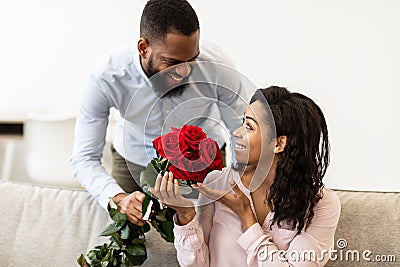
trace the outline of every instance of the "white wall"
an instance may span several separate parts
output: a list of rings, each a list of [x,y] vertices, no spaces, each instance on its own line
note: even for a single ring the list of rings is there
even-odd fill
[[[395,137],[399,131],[400,69],[400,2],[395,0],[355,1],[266,1],[192,0],[191,2],[198,13],[201,25],[201,38],[213,41],[221,45],[234,60],[240,70],[247,75],[259,86],[275,84],[287,86],[290,90],[302,92],[311,97],[323,108],[330,128],[332,155],[331,165],[327,177],[327,185],[338,188],[400,191],[399,175],[396,168],[399,161],[400,141]],[[140,14],[146,1],[111,0],[61,1],[40,0],[36,1],[19,0],[0,3],[0,91],[0,112],[29,108],[38,109],[61,107],[76,108],[78,97],[91,66],[102,55],[120,43],[137,40]]]

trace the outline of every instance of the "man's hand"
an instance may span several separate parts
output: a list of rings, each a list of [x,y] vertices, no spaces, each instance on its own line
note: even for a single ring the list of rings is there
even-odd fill
[[[142,226],[146,223],[143,219],[142,208],[142,204],[145,198],[145,194],[139,191],[136,191],[131,194],[121,193],[113,197],[113,200],[116,204],[120,212],[127,215],[128,220],[135,224],[139,226]]]

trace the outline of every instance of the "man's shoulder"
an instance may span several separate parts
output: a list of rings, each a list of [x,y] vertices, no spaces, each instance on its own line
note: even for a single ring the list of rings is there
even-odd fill
[[[113,49],[108,53],[104,55],[96,62],[91,71],[93,75],[98,77],[101,76],[105,76],[111,73],[120,73],[125,71],[133,65],[135,52],[135,47],[129,43],[125,43]]]
[[[224,64],[229,66],[234,67],[233,61],[231,59],[218,44],[212,42],[206,41],[202,41],[200,45],[200,54],[198,58],[198,60],[202,61],[206,61]]]

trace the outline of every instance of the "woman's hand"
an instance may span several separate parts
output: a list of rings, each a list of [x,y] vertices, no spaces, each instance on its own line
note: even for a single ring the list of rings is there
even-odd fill
[[[195,212],[194,205],[192,201],[183,197],[180,192],[178,181],[173,179],[173,175],[172,172],[165,172],[164,177],[161,177],[161,174],[158,174],[154,189],[153,187],[149,187],[149,191],[156,197],[164,204],[169,207],[177,211],[177,217],[179,225],[185,225],[191,221],[195,216]]]
[[[242,192],[234,181],[230,180],[234,193],[229,193],[214,189],[210,188],[202,183],[197,183],[197,185],[192,185],[192,187],[197,189],[201,193],[210,199],[216,200],[220,202],[232,210],[236,214],[237,214],[241,222],[244,232],[252,225],[257,222],[256,218],[251,209],[250,201],[244,193]]]

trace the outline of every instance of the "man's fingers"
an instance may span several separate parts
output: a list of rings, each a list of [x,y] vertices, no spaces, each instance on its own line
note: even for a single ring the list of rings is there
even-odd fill
[[[134,224],[139,226],[143,226],[145,223],[145,221],[137,218],[137,217],[130,215],[128,215],[128,220]]]
[[[141,202],[142,204],[145,198],[145,194],[139,191],[136,191],[134,192],[136,200],[141,204]]]

